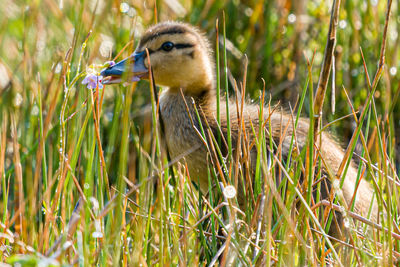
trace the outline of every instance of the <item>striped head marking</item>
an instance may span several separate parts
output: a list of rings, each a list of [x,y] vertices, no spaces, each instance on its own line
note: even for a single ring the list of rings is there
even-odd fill
[[[140,72],[142,80],[149,77],[143,74],[145,69],[149,68],[147,53],[149,56],[156,84],[166,86],[173,90],[178,90],[181,88],[189,93],[197,94],[197,92],[213,86],[214,80],[213,74],[214,70],[210,46],[204,35],[196,28],[190,25],[178,22],[163,22],[150,27],[143,35],[134,54],[130,57],[133,62],[133,74]],[[124,66],[120,65],[119,69],[126,71],[125,62]],[[111,72],[109,67],[108,71],[103,71],[106,76]],[[128,69],[132,72],[132,68]],[[115,71],[112,75],[116,75]],[[114,66],[118,66],[119,63]]]

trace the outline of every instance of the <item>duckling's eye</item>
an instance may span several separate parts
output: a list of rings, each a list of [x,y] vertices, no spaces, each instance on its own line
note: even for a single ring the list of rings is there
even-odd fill
[[[168,42],[163,43],[161,47],[163,50],[168,52],[172,50],[174,48],[174,44],[173,43],[168,41]]]

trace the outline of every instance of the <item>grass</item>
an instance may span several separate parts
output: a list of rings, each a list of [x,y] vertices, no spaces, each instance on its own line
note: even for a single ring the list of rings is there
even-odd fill
[[[311,128],[306,149],[299,151],[292,140],[292,156],[284,160],[278,144],[265,142],[266,131],[252,133],[258,137],[255,144],[249,144],[247,132],[239,132],[241,156],[224,159],[217,145],[224,141],[232,148],[230,137],[207,139],[208,125],[202,125],[201,133],[210,151],[209,184],[221,184],[207,196],[201,195],[190,180],[183,165],[173,166],[161,146],[160,125],[157,112],[156,91],[146,82],[122,86],[109,86],[102,90],[88,91],[80,81],[90,64],[102,64],[122,52],[118,60],[130,55],[142,30],[157,20],[178,19],[200,26],[215,45],[219,90],[236,101],[240,124],[244,95],[260,104],[280,102],[284,109],[292,110],[294,126],[301,117],[314,117],[314,91],[317,87],[328,31],[331,3],[318,1],[225,1],[193,1],[135,2],[57,1],[14,2],[0,6],[0,258],[10,264],[19,263],[25,266],[73,264],[80,265],[202,265],[232,263],[236,265],[326,265],[332,262],[353,265],[383,265],[395,263],[400,255],[398,217],[399,196],[398,187],[400,121],[398,56],[399,4],[394,2],[387,35],[386,62],[381,73],[378,66],[386,15],[387,2],[353,0],[341,2],[335,53],[335,82],[329,81],[323,112],[322,129],[326,126],[349,151],[340,172],[345,173],[351,155],[358,164],[358,176],[374,185],[377,204],[388,214],[379,221],[384,228],[368,227],[366,218],[352,219],[351,207],[343,211],[340,200],[332,208],[343,212],[349,236],[341,241],[325,238],[334,219],[327,212],[329,206],[317,195],[314,200],[298,183],[301,176],[307,173],[308,186],[319,180],[324,159],[319,158],[312,143],[319,127]],[[222,192],[228,185],[249,181],[249,148],[256,145],[258,164],[252,189],[244,192],[246,209],[235,209],[236,198],[227,199]],[[142,114],[149,102],[152,109],[152,120],[144,120]],[[273,112],[274,106],[260,106]],[[269,159],[268,151],[275,151]]]

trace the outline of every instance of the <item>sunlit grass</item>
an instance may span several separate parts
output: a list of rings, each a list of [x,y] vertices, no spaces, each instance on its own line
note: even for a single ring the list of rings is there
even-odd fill
[[[331,111],[331,95],[325,101],[323,127],[333,121],[327,128],[345,148],[354,131],[359,138],[351,144],[358,167],[358,177],[370,181],[376,192],[374,198],[382,212],[379,222],[386,230],[368,226],[366,220],[351,220],[348,238],[340,241],[331,239],[337,254],[329,248],[325,237],[334,221],[326,211],[329,207],[316,196],[313,204],[311,192],[306,193],[299,183],[304,176],[310,186],[320,178],[319,168],[324,160],[316,157],[311,128],[307,149],[297,151],[294,136],[290,145],[291,157],[283,159],[279,144],[265,142],[267,131],[240,132],[241,143],[234,148],[229,136],[207,139],[209,127],[202,124],[201,132],[210,150],[209,193],[206,197],[197,192],[183,165],[172,166],[167,153],[162,147],[162,132],[157,109],[157,93],[149,83],[141,82],[125,86],[108,86],[103,89],[89,90],[80,83],[89,66],[111,60],[121,52],[118,60],[132,53],[141,32],[156,20],[180,19],[199,26],[206,32],[216,51],[218,90],[236,102],[240,126],[243,112],[240,105],[249,97],[269,112],[280,112],[281,107],[266,104],[278,102],[291,113],[295,128],[300,117],[313,117],[313,99],[327,36],[331,3],[315,1],[284,2],[280,1],[229,2],[173,1],[140,3],[55,1],[11,3],[0,8],[0,261],[32,264],[49,262],[55,265],[63,263],[86,265],[201,265],[231,263],[244,266],[261,264],[302,265],[325,265],[331,262],[372,265],[390,263],[399,257],[398,188],[400,116],[398,76],[398,3],[393,4],[386,55],[386,64],[378,84],[371,81],[377,69],[387,2],[380,1],[342,1],[335,58],[335,112]],[[254,185],[238,194],[245,194],[244,209],[237,210],[237,198],[227,199],[221,191],[229,184],[241,184],[254,179]],[[241,149],[241,156],[224,158],[219,149],[220,143],[226,143],[231,151]],[[257,147],[257,164],[255,177],[250,177],[250,148]],[[260,121],[269,124],[264,112],[260,111]],[[249,142],[249,134],[257,137],[255,143]],[[151,118],[142,118],[151,108]],[[201,116],[201,110],[197,110],[197,121]],[[367,230],[369,235],[358,234]]]

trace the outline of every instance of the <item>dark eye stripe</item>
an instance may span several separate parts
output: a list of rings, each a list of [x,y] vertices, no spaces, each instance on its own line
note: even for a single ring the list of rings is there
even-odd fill
[[[182,49],[187,48],[194,47],[195,45],[188,43],[177,43],[179,44],[174,44],[174,48],[178,49]],[[163,51],[162,45],[159,49],[156,50],[158,51]],[[150,49],[149,52],[150,54]],[[154,52],[153,50],[152,52]]]
[[[175,47],[178,49],[182,49],[191,47],[195,47],[194,46],[193,44],[186,43],[183,43],[179,44],[175,44]]]

